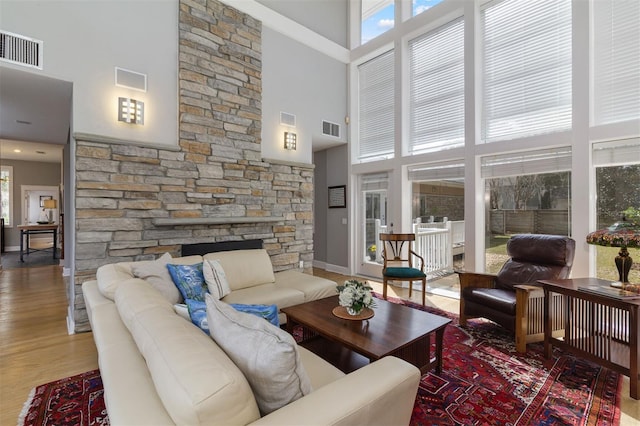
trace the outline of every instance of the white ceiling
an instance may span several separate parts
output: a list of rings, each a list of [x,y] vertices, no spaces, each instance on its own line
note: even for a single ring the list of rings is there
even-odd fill
[[[70,125],[72,94],[72,83],[41,76],[30,72],[6,67],[0,67],[0,158],[26,161],[61,162],[63,146],[68,142]]]

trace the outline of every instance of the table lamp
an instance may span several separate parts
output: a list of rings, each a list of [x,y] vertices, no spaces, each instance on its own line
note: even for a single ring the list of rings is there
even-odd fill
[[[49,223],[53,223],[53,213],[52,209],[56,209],[57,207],[57,201],[54,199],[47,199],[49,200],[44,200],[43,205],[44,209],[48,209],[48,219]]]
[[[620,251],[614,260],[619,274],[619,281],[622,283],[628,283],[628,275],[633,262],[628,252],[627,247],[636,248],[640,247],[640,225],[627,221],[623,216],[623,220],[612,225],[607,228],[595,231],[587,235],[586,239],[587,243],[596,245],[614,247],[620,247]]]

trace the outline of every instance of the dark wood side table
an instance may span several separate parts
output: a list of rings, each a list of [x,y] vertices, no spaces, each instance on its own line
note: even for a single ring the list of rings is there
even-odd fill
[[[26,253],[27,255],[32,251],[41,251],[30,248],[30,235],[51,233],[53,236],[53,245],[52,249],[53,253],[53,259],[56,259],[57,241],[57,236],[58,224],[27,224],[25,225],[18,225],[17,227],[20,231],[20,261],[24,263],[23,256],[25,252],[24,247],[24,240],[26,235]]]
[[[544,357],[551,358],[553,345],[630,377],[630,397],[639,400],[640,379],[639,375],[640,329],[640,319],[639,315],[640,299],[620,299],[580,290],[580,288],[596,286],[609,287],[610,281],[594,278],[578,278],[572,279],[538,281],[543,285],[545,325],[544,330]],[[550,334],[554,313],[549,310],[551,293],[563,294],[564,309],[560,311],[564,318],[564,338],[555,338]]]

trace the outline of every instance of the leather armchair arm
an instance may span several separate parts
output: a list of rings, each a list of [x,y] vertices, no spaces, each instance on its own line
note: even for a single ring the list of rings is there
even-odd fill
[[[459,275],[459,279],[461,288],[471,287],[482,288],[494,288],[496,276],[491,274],[478,273],[456,270],[455,272]]]

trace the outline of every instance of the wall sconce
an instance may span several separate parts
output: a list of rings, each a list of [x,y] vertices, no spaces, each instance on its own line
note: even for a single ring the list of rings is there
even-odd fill
[[[144,125],[144,103],[140,101],[134,99],[119,97],[118,100],[118,121],[120,121],[132,124],[137,124]]]
[[[284,132],[284,148],[288,150],[296,150],[297,135],[295,133],[289,132]]]

